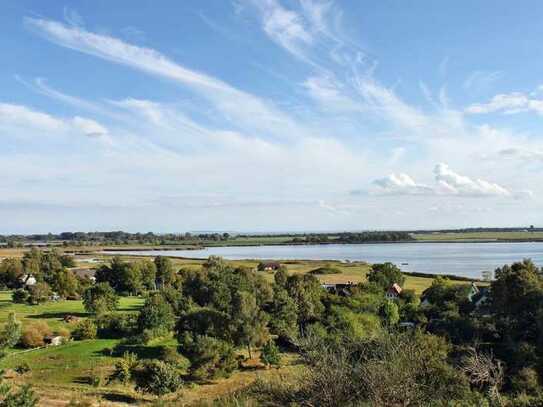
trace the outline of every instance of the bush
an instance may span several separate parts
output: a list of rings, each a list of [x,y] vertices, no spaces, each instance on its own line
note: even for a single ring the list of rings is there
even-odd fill
[[[310,271],[309,273],[315,275],[319,275],[336,274],[340,274],[341,272],[342,271],[337,268],[333,267],[327,267],[321,267]]]
[[[526,367],[520,370],[511,380],[511,386],[514,392],[518,394],[523,393],[529,395],[536,395],[541,389],[539,384],[539,380],[538,373],[534,369]]]
[[[109,313],[111,314],[105,314],[97,318],[96,323],[99,330],[99,338],[125,338],[133,335],[137,324],[137,315],[132,314]]]
[[[159,355],[158,359],[174,367],[181,372],[185,373],[189,369],[190,365],[190,361],[185,357],[177,352],[176,348],[169,346],[162,346],[159,351]]]
[[[266,365],[273,365],[278,366],[281,361],[281,357],[279,351],[279,349],[273,340],[271,340],[265,344],[261,350],[260,361]]]
[[[57,335],[62,337],[65,340],[63,341],[67,341],[70,339],[71,335],[70,331],[68,329],[60,327],[56,332]]]
[[[47,283],[41,282],[36,284],[29,287],[28,290],[29,295],[27,299],[27,303],[31,305],[36,305],[47,302],[50,298],[52,294],[51,288]]]
[[[76,327],[72,334],[75,340],[95,339],[97,336],[97,329],[96,325],[92,319],[86,319],[79,322]]]
[[[12,294],[12,302],[20,304],[27,303],[29,298],[29,292],[24,289],[16,289]]]
[[[125,352],[123,356],[120,360],[116,362],[114,372],[109,376],[108,382],[117,381],[124,385],[126,385],[131,381],[134,370],[138,364],[137,356],[134,354],[129,352]]]
[[[175,368],[168,364],[159,360],[151,360],[146,362],[145,362],[135,375],[136,379],[136,388],[141,391],[158,395],[164,395],[168,393],[174,392],[180,389],[183,383],[181,378],[178,372]]]
[[[202,335],[196,335],[194,339],[190,338],[187,334],[184,339],[184,350],[191,363],[190,373],[196,378],[200,379],[224,377],[229,375],[237,367],[237,363],[232,345],[229,343],[213,337]]]
[[[48,325],[43,321],[39,321],[34,323],[27,325],[23,328],[23,332],[20,341],[22,346],[26,348],[31,348],[40,347],[45,345],[45,337],[52,335],[52,332]]]
[[[31,371],[31,369],[30,365],[26,362],[22,362],[21,364],[17,366],[13,369],[16,373],[21,375],[27,373]]]

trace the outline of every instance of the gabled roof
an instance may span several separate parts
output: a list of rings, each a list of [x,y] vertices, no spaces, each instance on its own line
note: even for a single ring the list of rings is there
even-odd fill
[[[388,293],[396,295],[400,295],[402,291],[402,288],[396,283],[395,283],[391,285],[387,292]]]

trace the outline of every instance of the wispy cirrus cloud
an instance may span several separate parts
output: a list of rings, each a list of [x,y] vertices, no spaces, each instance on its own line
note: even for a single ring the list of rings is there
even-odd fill
[[[294,133],[298,136],[310,134],[298,125],[295,120],[268,101],[238,89],[217,78],[189,69],[173,61],[154,49],[136,46],[125,42],[115,37],[93,33],[78,27],[69,27],[56,21],[32,18],[25,18],[25,25],[51,41],[65,47],[151,74],[170,79],[187,87],[210,102],[233,126],[241,125],[248,129],[260,132],[279,138],[285,138]]]
[[[494,83],[503,77],[503,72],[499,71],[490,71],[476,70],[471,73],[465,80],[463,83],[463,88],[467,91],[478,91],[486,89]]]
[[[284,7],[277,0],[248,0],[258,9],[261,14],[264,32],[276,43],[295,56],[306,60],[306,56],[303,51],[304,47],[313,42],[314,38],[307,26],[307,24],[301,15],[293,10],[289,10]]]
[[[73,132],[90,137],[96,137],[108,135],[108,130],[102,125],[94,120],[77,116],[70,118],[59,118],[46,113],[41,112],[22,105],[0,103],[0,127],[18,127],[33,128],[40,131],[57,132]]]

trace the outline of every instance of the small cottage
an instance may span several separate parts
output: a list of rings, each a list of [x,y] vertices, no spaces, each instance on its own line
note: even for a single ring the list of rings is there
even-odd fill
[[[270,262],[266,263],[260,262],[257,268],[258,271],[277,271],[281,266],[281,264],[277,262]]]
[[[66,339],[62,336],[57,336],[59,335],[55,336],[48,336],[44,338],[47,345],[50,346],[58,346],[63,344],[65,340]]]
[[[31,274],[23,274],[19,279],[19,280],[23,286],[27,287],[35,285],[37,282],[36,278]]]
[[[390,300],[397,300],[400,295],[402,291],[402,289],[397,283],[393,283],[387,291],[384,297]]]

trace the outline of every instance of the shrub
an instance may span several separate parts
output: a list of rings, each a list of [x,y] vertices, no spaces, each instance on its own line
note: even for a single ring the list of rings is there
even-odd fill
[[[136,388],[141,391],[158,395],[162,395],[176,391],[181,388],[183,382],[177,370],[169,364],[159,360],[152,360],[145,362],[135,375],[136,379]]]
[[[45,345],[45,337],[50,336],[52,332],[48,325],[43,321],[39,321],[34,323],[27,325],[23,328],[23,332],[20,341],[23,347],[27,348],[31,348],[40,347]]]
[[[15,313],[10,312],[8,316],[8,320],[0,332],[0,357],[3,356],[6,349],[12,347],[18,343],[20,339],[22,330],[21,328],[21,324],[16,318]]]
[[[72,334],[76,340],[95,339],[97,336],[97,329],[96,325],[92,319],[86,319],[79,322],[76,327]]]
[[[185,357],[177,352],[176,348],[169,346],[161,346],[159,353],[159,359],[164,362],[176,368],[181,372],[185,373],[189,369],[190,365],[190,361]]]
[[[281,357],[279,351],[279,349],[272,339],[265,344],[261,350],[260,361],[266,365],[273,365],[278,366],[281,361]]]
[[[30,365],[26,362],[22,362],[22,363],[14,368],[14,370],[16,373],[21,375],[31,371],[31,369]]]
[[[114,372],[109,376],[108,382],[117,381],[124,385],[126,385],[131,381],[134,370],[138,364],[137,356],[134,354],[129,352],[125,352],[123,356],[120,360],[116,362]]]
[[[102,338],[125,338],[133,335],[136,327],[137,320],[137,316],[133,314],[110,313],[99,316],[96,321],[97,326],[99,330],[99,336]]]
[[[319,275],[336,274],[340,274],[341,272],[342,271],[337,268],[329,266],[325,266],[327,267],[321,267],[310,271],[309,273],[315,275]]]
[[[536,395],[540,390],[539,380],[538,373],[534,369],[526,367],[520,370],[511,380],[511,386],[514,392],[518,394],[523,393],[530,395]]]
[[[50,298],[52,294],[51,288],[47,283],[41,282],[31,286],[28,289],[29,296],[27,299],[27,303],[31,305],[36,305],[47,302]]]
[[[209,378],[215,378],[227,376],[237,367],[237,363],[232,345],[229,343],[213,337],[203,335],[196,335],[194,339],[186,340],[189,336],[185,337],[184,343],[186,355],[191,362],[190,373],[196,378],[202,379]]]
[[[68,329],[60,327],[56,332],[57,335],[62,337],[65,341],[68,341],[70,339],[71,335],[70,331]]]
[[[2,390],[0,405],[8,407],[33,407],[38,405],[39,398],[36,394],[32,389],[30,385],[26,384],[22,386],[16,391],[12,391],[10,385],[2,384]]]
[[[12,301],[15,303],[24,304],[22,303],[27,303],[27,302],[29,298],[29,294],[27,290],[23,289],[16,289],[12,294]]]

